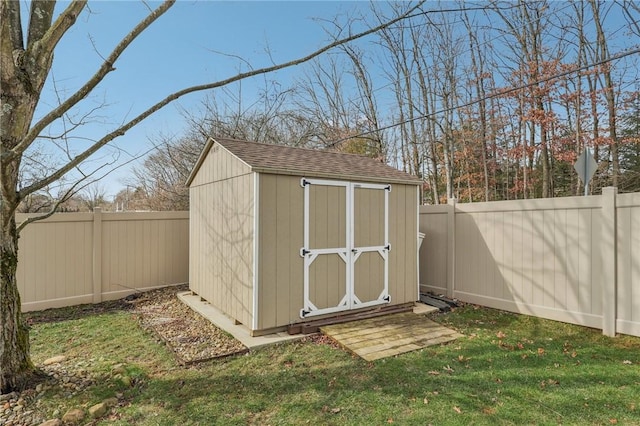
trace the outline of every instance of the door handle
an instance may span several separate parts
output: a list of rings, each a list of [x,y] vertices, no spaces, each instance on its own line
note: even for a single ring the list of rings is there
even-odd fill
[[[354,248],[354,249],[351,250],[353,254],[355,254],[359,251],[358,250]]]

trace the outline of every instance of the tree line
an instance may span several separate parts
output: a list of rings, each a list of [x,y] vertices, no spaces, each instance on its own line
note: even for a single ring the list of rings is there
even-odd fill
[[[183,184],[208,136],[230,137],[268,143],[281,143],[367,155],[423,178],[423,202],[438,204],[451,197],[466,202],[580,195],[584,188],[572,166],[577,157],[588,148],[599,165],[588,191],[597,194],[604,186],[617,186],[621,192],[640,191],[640,5],[632,1],[575,0],[570,2],[523,1],[470,4],[464,1],[442,3],[421,15],[383,29],[365,43],[340,44],[333,54],[314,60],[290,88],[265,78],[262,93],[248,102],[230,88],[209,97],[200,113],[188,116],[189,132],[179,138],[160,137],[154,142],[160,147],[137,168],[131,183],[142,192],[149,209],[188,209],[188,196]],[[400,5],[373,5],[374,26],[407,11]],[[329,33],[346,33],[350,25],[333,22],[326,28]]]

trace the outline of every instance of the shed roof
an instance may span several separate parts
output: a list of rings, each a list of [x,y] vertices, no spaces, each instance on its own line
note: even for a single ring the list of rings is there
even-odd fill
[[[260,143],[232,139],[210,138],[204,148],[187,181],[187,187],[192,182],[212,146],[217,143],[250,167],[253,172],[258,172],[351,180],[361,180],[388,183],[401,183],[417,185],[421,183],[420,179],[368,157],[337,152]]]

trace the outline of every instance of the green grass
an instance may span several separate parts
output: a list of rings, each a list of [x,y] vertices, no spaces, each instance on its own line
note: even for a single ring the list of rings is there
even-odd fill
[[[126,402],[117,408],[118,416],[103,420],[105,424],[177,425],[244,424],[333,424],[337,425],[428,424],[640,424],[640,338],[627,337],[607,338],[600,331],[482,308],[466,306],[451,313],[438,315],[434,319],[466,335],[453,343],[370,363],[337,348],[308,341],[282,345],[189,368],[178,367],[165,347],[139,328],[131,314],[113,313],[48,324],[37,324],[32,330],[32,354],[36,362],[61,353],[76,361],[91,360],[86,368],[103,378],[87,392],[72,398],[58,397],[52,393],[44,402],[45,413],[80,405],[89,406],[107,397],[118,395]],[[134,379],[130,388],[112,375],[113,364],[124,363],[128,375]]]

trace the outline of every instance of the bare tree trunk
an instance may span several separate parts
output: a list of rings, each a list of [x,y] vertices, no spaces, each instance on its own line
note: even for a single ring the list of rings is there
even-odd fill
[[[14,215],[10,211],[10,207],[6,203],[2,208],[2,215],[0,253],[1,272],[0,277],[0,319],[2,326],[0,346],[0,357],[1,373],[0,377],[1,393],[14,389],[22,388],[29,380],[35,368],[29,357],[29,338],[28,329],[21,317],[21,301],[16,280],[16,275],[18,259],[18,237]]]
[[[608,63],[603,65],[602,74],[604,78],[604,93],[607,105],[609,131],[612,167],[612,185],[617,187],[620,173],[618,145],[616,110],[616,87],[612,80],[611,71],[611,65]],[[610,56],[608,48],[607,39],[602,26],[601,17],[601,2],[594,0],[588,0],[591,6],[597,34],[597,46],[599,59],[603,61],[609,60]]]

